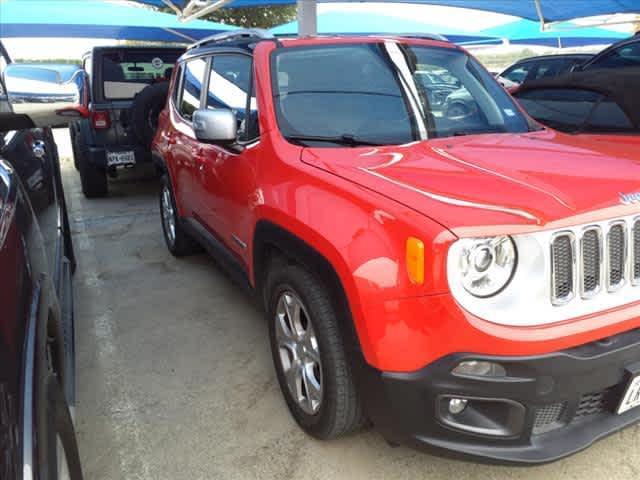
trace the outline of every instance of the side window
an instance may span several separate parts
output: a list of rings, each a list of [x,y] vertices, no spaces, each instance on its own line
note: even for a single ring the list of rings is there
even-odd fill
[[[521,84],[526,80],[529,73],[532,69],[534,65],[532,62],[515,65],[506,71],[501,76],[513,82]]]
[[[583,128],[596,104],[602,99],[602,95],[594,91],[577,89],[536,89],[516,94],[518,100],[529,115],[544,124],[564,132],[575,132]]]
[[[236,114],[239,125],[239,140],[246,141],[259,137],[257,121],[257,104],[253,87],[252,68],[252,58],[245,55],[219,55],[213,57],[209,77],[206,108],[211,109],[218,109],[223,108],[230,109]]]
[[[559,75],[563,70],[565,65],[565,61],[561,59],[552,59],[543,62],[539,65],[535,75],[535,79],[545,78],[552,77]],[[533,80],[534,78],[529,78],[529,80]]]
[[[178,106],[178,110],[182,117],[189,121],[192,121],[193,113],[201,107],[201,101],[200,101],[205,70],[207,64],[206,59],[200,58],[186,62],[183,68],[184,73],[180,90],[180,98]]]
[[[183,70],[182,64],[177,64],[177,71],[174,83],[172,96],[173,102],[176,107],[180,104],[180,99],[181,85]]]
[[[589,66],[592,68],[615,68],[636,66],[640,66],[640,42],[637,43],[626,45],[612,51],[608,54],[597,60]]]
[[[608,98],[604,98],[594,109],[588,120],[586,128],[588,131],[605,132],[627,132],[634,131],[634,127],[632,122],[617,103],[612,99]]]

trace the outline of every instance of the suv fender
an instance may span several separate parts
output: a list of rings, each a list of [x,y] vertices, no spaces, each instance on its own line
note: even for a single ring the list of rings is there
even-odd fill
[[[354,360],[363,360],[361,345],[355,327],[352,308],[345,291],[343,281],[331,262],[316,248],[289,231],[267,220],[262,220],[256,225],[253,242],[253,276],[255,289],[264,305],[267,301],[264,297],[264,282],[270,263],[275,261],[294,262],[302,266],[314,274],[329,290],[337,311],[340,312],[342,333],[350,354]],[[340,258],[338,252],[334,251],[335,257]],[[346,270],[346,265],[340,265]]]

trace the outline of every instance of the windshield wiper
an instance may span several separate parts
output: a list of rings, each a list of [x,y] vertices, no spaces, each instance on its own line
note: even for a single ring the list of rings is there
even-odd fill
[[[294,135],[286,136],[287,140],[295,142],[315,142],[332,143],[343,146],[355,147],[360,146],[383,146],[384,144],[358,138],[352,135],[343,135],[334,137],[326,136],[295,135]]]

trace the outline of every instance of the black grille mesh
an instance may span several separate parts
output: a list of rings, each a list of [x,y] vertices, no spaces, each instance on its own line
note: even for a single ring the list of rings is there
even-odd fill
[[[624,278],[624,227],[621,225],[613,225],[607,234],[608,240],[607,244],[609,252],[609,286],[617,286]]]
[[[561,235],[556,238],[553,243],[552,256],[554,276],[554,297],[560,300],[568,298],[574,290],[573,279],[573,272],[574,264],[573,259],[572,242],[570,236],[566,235]]]
[[[600,238],[597,230],[594,229],[586,231],[582,239],[583,284],[583,292],[588,293],[595,292],[600,285],[601,280],[600,275],[601,256],[600,251]]]
[[[533,428],[533,434],[540,434],[551,430],[558,425],[564,414],[566,407],[566,402],[560,402],[558,403],[550,404],[536,410]]]

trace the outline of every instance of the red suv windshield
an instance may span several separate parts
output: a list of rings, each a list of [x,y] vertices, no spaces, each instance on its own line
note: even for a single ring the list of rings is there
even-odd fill
[[[283,135],[291,140],[320,145],[343,144],[402,144],[421,139],[459,135],[504,132],[524,132],[529,130],[529,123],[502,87],[471,57],[457,49],[405,44],[390,42],[284,48],[275,52],[272,67],[275,103],[278,123]],[[425,78],[446,78],[446,82],[427,82]]]

